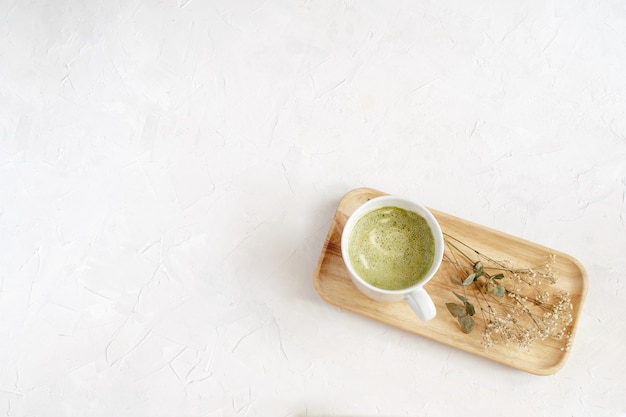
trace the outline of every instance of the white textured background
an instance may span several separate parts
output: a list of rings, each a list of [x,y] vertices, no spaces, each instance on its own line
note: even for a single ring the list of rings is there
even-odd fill
[[[437,416],[505,413],[509,416],[625,416],[626,348],[626,4],[623,0],[351,1],[323,0],[21,1],[1,0],[0,5],[0,416]],[[321,300],[312,286],[313,272],[337,202],[346,191],[365,186],[408,197],[431,207],[571,254],[586,265],[590,287],[571,355],[561,371],[545,378],[527,374],[332,307]]]

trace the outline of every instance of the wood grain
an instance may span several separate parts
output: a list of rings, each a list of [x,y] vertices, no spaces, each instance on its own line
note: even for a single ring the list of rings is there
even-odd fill
[[[352,283],[343,262],[340,246],[342,230],[349,215],[365,201],[385,193],[367,188],[359,188],[351,191],[340,201],[327,236],[314,276],[314,285],[320,296],[329,303],[338,307],[431,339],[520,370],[539,375],[548,375],[557,372],[564,364],[569,352],[561,350],[561,345],[551,340],[535,341],[528,350],[521,349],[516,345],[497,345],[487,348],[482,346],[482,330],[478,324],[469,336],[461,332],[456,321],[446,310],[445,303],[456,301],[451,291],[455,289],[449,279],[455,271],[453,266],[444,262],[434,278],[425,285],[438,310],[437,316],[429,322],[421,322],[404,302],[387,304],[374,301],[361,294]],[[459,239],[495,259],[508,259],[518,267],[544,264],[547,255],[556,254],[556,264],[552,267],[558,272],[559,280],[552,288],[569,292],[573,306],[572,314],[573,320],[569,329],[573,340],[587,289],[587,274],[582,265],[575,259],[568,255],[501,232],[484,227],[435,210],[430,210],[441,225],[442,231]]]

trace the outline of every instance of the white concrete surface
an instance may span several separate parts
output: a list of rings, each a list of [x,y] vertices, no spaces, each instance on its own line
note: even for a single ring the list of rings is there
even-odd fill
[[[626,283],[626,9],[623,1],[550,0],[482,1],[179,0],[175,1],[0,0],[0,416],[448,416],[452,415],[563,416],[626,416]],[[583,262],[589,274],[589,291],[570,357],[562,370],[548,378],[527,374],[326,305],[312,287],[313,272],[336,205],[345,192],[364,185],[414,199],[430,207],[566,252]]]

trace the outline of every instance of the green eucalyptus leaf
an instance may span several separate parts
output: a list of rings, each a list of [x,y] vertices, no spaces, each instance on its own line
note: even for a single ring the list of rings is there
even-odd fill
[[[450,280],[452,283],[460,286],[462,285],[462,282],[456,278],[455,277],[451,277]]]
[[[462,285],[465,286],[470,285],[474,280],[476,276],[476,273],[472,273],[463,281]]]
[[[474,264],[473,269],[476,273],[477,272],[481,271],[483,268],[482,263],[479,261],[478,261]]]
[[[464,303],[468,301],[469,300],[465,297],[464,297],[453,291],[453,294],[460,300],[464,302]]]
[[[500,280],[504,278],[504,274],[500,273],[496,275],[491,277],[492,279],[496,280]]]
[[[499,297],[505,296],[504,295],[505,291],[505,287],[502,285],[500,284],[494,288],[492,292],[493,295]]]
[[[475,314],[475,308],[471,302],[467,301],[465,303],[465,309],[466,313],[472,316]]]
[[[468,334],[473,330],[474,326],[474,321],[472,317],[468,315],[458,317],[458,321],[462,331],[467,334]]]
[[[452,303],[446,303],[446,306],[451,314],[455,317],[460,317],[466,315],[466,309],[462,306],[458,304]]]

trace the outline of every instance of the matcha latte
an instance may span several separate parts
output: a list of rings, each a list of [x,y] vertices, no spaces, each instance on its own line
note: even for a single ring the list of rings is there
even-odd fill
[[[400,290],[413,286],[422,280],[432,266],[435,254],[435,244],[433,234],[426,220],[417,213],[392,206],[377,209],[365,214],[355,225],[349,240],[349,258],[357,274],[370,284],[378,288],[389,290]]]

